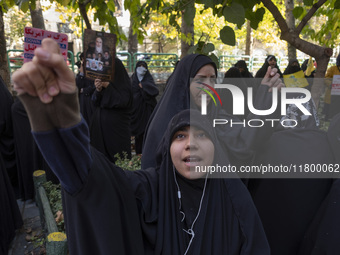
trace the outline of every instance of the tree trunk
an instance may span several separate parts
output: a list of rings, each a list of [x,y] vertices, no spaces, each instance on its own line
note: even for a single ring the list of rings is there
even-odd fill
[[[320,97],[323,93],[325,89],[324,79],[330,57],[331,57],[333,52],[332,49],[328,48],[324,48],[322,56],[315,59],[317,63],[317,67],[316,72],[314,76],[313,83],[311,90],[312,97],[315,103],[317,108],[318,108],[320,99]]]
[[[138,42],[137,33],[134,33],[132,24],[133,24],[134,21],[132,15],[130,15],[130,25],[129,29],[128,46],[128,51],[132,57],[134,53],[137,53],[138,49]]]
[[[0,8],[0,75],[4,81],[10,92],[11,90],[10,74],[8,64],[6,47],[5,32],[4,28],[3,11],[1,5]]]
[[[250,55],[251,53],[251,31],[250,22],[251,21],[247,20],[247,28],[246,26],[247,31],[246,38],[246,42],[245,55]]]
[[[181,25],[181,34],[185,35],[186,37],[189,33],[190,34],[192,35],[192,39],[189,43],[181,39],[181,59],[188,54],[188,50],[194,45],[194,25],[193,20],[189,22],[191,23],[189,24],[188,25],[184,19],[184,16],[182,12]],[[191,1],[188,5],[193,5],[192,8],[194,8],[195,1]]]
[[[91,30],[92,29],[91,24],[88,17],[86,10],[86,6],[88,3],[88,1],[87,1],[83,3],[78,2],[79,10],[84,21],[86,25],[86,28]]]
[[[287,25],[289,30],[293,32],[295,29],[295,19],[292,12],[294,8],[294,0],[285,0],[286,12],[286,19]],[[287,44],[288,48],[288,59],[290,60],[295,59],[297,58],[297,54],[296,49],[294,46],[289,43]]]
[[[296,59],[297,57],[297,52],[296,48],[292,45],[288,43],[287,42],[288,54],[288,60]]]
[[[271,0],[260,0],[264,5],[272,14],[280,28],[281,32],[281,39],[286,41],[292,45],[297,49],[305,53],[310,56],[314,57],[318,65],[314,80],[313,85],[311,90],[312,96],[317,107],[318,107],[320,98],[324,90],[323,80],[327,67],[329,60],[332,55],[333,51],[332,49],[323,47],[313,44],[301,39],[299,35],[308,22],[315,13],[327,0],[320,0],[312,6],[312,7],[303,18],[298,25],[293,31],[288,28],[287,22],[282,16],[278,9]]]
[[[35,28],[37,28],[45,30],[44,20],[42,11],[41,7],[40,0],[36,0],[35,3],[35,8],[34,10],[30,4],[30,9],[32,22],[32,26]]]
[[[316,72],[314,76],[313,85],[311,91],[312,97],[317,107],[318,107],[321,95],[323,94],[325,87],[323,82],[327,68],[329,60],[333,53],[333,49],[319,46],[300,39],[296,33],[291,33],[287,32],[281,34],[281,38],[285,40],[293,45],[298,49],[308,55],[314,57],[317,63],[317,68]]]

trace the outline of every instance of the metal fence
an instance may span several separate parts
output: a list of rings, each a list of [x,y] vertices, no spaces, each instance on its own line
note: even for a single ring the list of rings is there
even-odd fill
[[[11,50],[7,50],[7,60],[10,72],[11,73],[17,69],[21,68],[24,62],[24,51],[22,50],[9,49]],[[73,52],[72,51],[68,51],[68,57],[67,61],[68,65],[73,72],[75,71],[75,60],[76,60]],[[76,58],[79,59],[79,57],[80,53],[76,55]],[[14,56],[9,56],[12,55],[12,54],[14,51]]]
[[[150,72],[155,73],[166,72],[171,73],[179,58],[177,54],[167,53],[136,53],[131,56],[131,54],[127,52],[117,52],[116,55],[123,63],[129,73],[134,72],[134,69],[137,62],[141,60],[147,62]],[[233,55],[222,55],[218,57],[220,69],[219,67],[219,72],[223,73],[235,64],[239,60],[244,60],[247,64],[249,71],[255,74],[262,66],[265,60],[266,56]],[[12,49],[7,51],[8,66],[11,72],[21,67],[23,63],[23,50],[16,50]],[[68,64],[71,70],[75,72],[77,68],[74,63],[79,60],[80,52],[75,55],[72,51],[68,51]],[[288,57],[277,57],[277,64],[283,72],[288,64]],[[329,67],[336,64],[336,58],[330,58]],[[297,58],[301,65],[305,59],[301,58]],[[15,56],[9,57],[13,52]]]

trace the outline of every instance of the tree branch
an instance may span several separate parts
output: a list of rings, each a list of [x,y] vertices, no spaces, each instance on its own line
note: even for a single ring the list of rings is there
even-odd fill
[[[315,13],[327,0],[320,0],[316,3],[315,3],[305,16],[303,18],[297,27],[296,30],[297,33],[300,34],[302,30],[306,25],[308,21],[312,18]]]
[[[271,0],[262,0],[261,2],[263,3],[266,8],[270,11],[277,23],[281,31],[281,33],[285,33],[289,31],[289,29],[285,19],[284,18],[281,14],[277,7],[275,6]]]
[[[91,0],[86,0],[84,1],[83,2],[84,7],[85,6],[91,2]]]
[[[83,19],[84,19],[86,26],[87,29],[92,29],[91,24],[87,15],[86,9],[86,5],[90,2],[87,0],[82,3],[78,2],[79,10]]]

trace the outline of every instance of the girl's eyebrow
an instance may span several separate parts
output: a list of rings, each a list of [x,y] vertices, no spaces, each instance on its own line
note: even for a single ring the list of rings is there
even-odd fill
[[[180,128],[175,132],[174,133],[171,139],[171,144],[173,140],[174,141],[175,138],[179,131],[180,132],[185,132],[189,133],[190,126],[185,126]]]
[[[196,77],[207,78],[208,76],[205,75],[196,74]],[[210,75],[209,78],[216,77],[216,75],[215,75],[211,76]]]
[[[191,127],[189,126],[185,126],[180,128],[174,133],[177,133],[179,131],[189,131],[187,130]]]

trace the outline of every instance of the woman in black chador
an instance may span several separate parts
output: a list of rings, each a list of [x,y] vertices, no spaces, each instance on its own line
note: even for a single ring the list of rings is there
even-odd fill
[[[63,189],[64,214],[70,254],[129,254],[243,254],[266,255],[270,253],[264,233],[256,211],[246,188],[238,178],[220,179],[208,178],[204,172],[195,172],[196,167],[227,163],[227,154],[221,152],[211,122],[196,111],[183,111],[173,117],[164,133],[163,139],[157,151],[157,167],[138,171],[124,171],[116,166],[94,148],[90,148],[87,125],[80,115],[73,75],[59,54],[51,54],[46,58],[46,52],[56,52],[57,44],[51,39],[45,39],[42,44],[35,52],[37,63],[30,62],[22,69],[13,74],[14,85],[24,103],[30,118],[34,136],[47,161],[60,179]],[[30,70],[46,68],[59,81],[57,89],[48,90],[60,93],[47,94],[39,90],[35,83],[26,82],[34,75]],[[52,114],[56,108],[60,114],[58,118]],[[44,90],[56,84],[45,83]],[[63,73],[62,78],[56,73]],[[41,113],[38,119],[36,112]],[[24,68],[30,64],[32,68]]]
[[[131,146],[130,123],[132,100],[132,95],[130,79],[122,62],[117,58],[115,58],[115,71],[114,80],[111,82],[103,82],[97,78],[95,82],[96,89],[92,96],[93,103],[95,104],[95,109],[90,126],[91,145],[100,151],[108,157],[110,161],[114,162],[115,160],[114,155],[118,153],[122,156],[125,151],[129,157],[131,154]]]
[[[21,199],[24,200],[34,199],[34,194],[33,172],[41,169],[45,171],[46,175],[48,181],[52,181],[54,183],[59,183],[59,180],[57,179],[44,160],[35,142],[31,133],[31,129],[28,117],[24,107],[21,101],[18,98],[12,105],[12,112],[13,130],[15,145],[16,162],[18,175],[18,180],[20,196]]]
[[[136,154],[141,154],[143,142],[144,132],[149,119],[157,103],[156,97],[159,93],[159,91],[150,72],[149,72],[147,64],[145,61],[139,61],[136,65],[135,71],[131,78],[132,82],[133,104],[132,108],[131,131],[131,135],[135,137],[135,146]]]
[[[332,134],[334,142],[330,143],[326,132],[319,129],[319,121],[314,103],[310,100],[302,105],[313,115],[305,115],[294,105],[288,105],[287,115],[282,117],[281,121],[285,119],[287,128],[280,127],[276,130],[269,141],[265,142],[263,149],[256,154],[254,165],[288,166],[292,165],[296,171],[292,170],[291,174],[284,175],[289,178],[261,179],[250,179],[248,185],[249,189],[262,221],[271,249],[271,255],[303,255],[340,254],[338,241],[334,242],[334,238],[339,236],[340,225],[336,223],[338,216],[334,217],[335,213],[339,213],[338,206],[334,207],[327,198],[330,194],[330,190],[335,188],[335,194],[339,195],[339,182],[333,183],[331,171],[320,172],[312,169],[318,166],[333,167],[336,162],[335,153],[339,154],[339,142],[336,142],[336,136],[339,136],[339,128],[336,134]],[[334,226],[326,225],[319,234],[314,233],[318,224],[325,220],[323,212],[328,205],[331,210],[329,222],[334,221]],[[299,173],[301,168],[309,172]],[[294,98],[298,98],[302,96],[295,93]],[[319,175],[313,177],[315,173]],[[318,216],[321,212],[322,216]]]
[[[297,72],[301,70],[302,70],[299,63],[297,59],[291,59],[288,64],[283,74],[284,75],[292,74]]]
[[[241,74],[242,77],[245,78],[253,78],[253,77],[252,73],[249,72],[246,62],[244,60],[240,60],[235,64],[235,68],[236,67],[240,70]]]
[[[230,67],[225,73],[224,78],[222,82],[224,84],[231,84],[236,86],[241,89],[243,93],[245,96],[248,94],[247,89],[248,86],[252,87],[251,80],[253,79],[243,79],[240,71],[239,68],[235,67]],[[224,91],[221,94],[224,106],[223,107],[228,113],[232,114],[233,108],[233,100],[231,91],[226,90],[228,91]],[[249,110],[247,104],[247,100],[244,100],[244,108],[245,110],[243,115],[236,116],[240,119],[246,119],[247,115],[249,114]]]
[[[160,142],[170,120],[173,116],[182,110],[191,108],[201,110],[201,96],[206,93],[201,89],[210,90],[215,97],[216,105],[210,96],[207,96],[207,115],[212,119],[226,119],[230,122],[232,120],[236,122],[240,120],[229,113],[227,89],[216,89],[221,99],[222,105],[208,86],[213,87],[215,86],[217,75],[217,69],[215,64],[208,56],[197,54],[192,54],[186,56],[179,62],[169,80],[164,93],[151,116],[145,132],[143,151],[148,152],[142,156],[142,168],[156,167],[156,161],[155,154],[157,147]],[[223,147],[230,152],[230,158],[235,158],[239,164],[239,160],[249,160],[252,155],[252,150],[256,149],[257,145],[261,144],[266,137],[269,137],[272,132],[267,122],[263,128],[259,129],[255,129],[247,127],[242,131],[242,125],[233,126],[231,129],[229,125],[218,125],[217,129],[221,129],[218,135],[222,142]],[[279,87],[283,85],[280,81],[279,76],[274,70],[268,70],[267,75],[258,88],[260,97],[256,97],[254,101],[254,107],[257,109],[269,109],[271,105],[272,94],[267,86],[277,86]],[[250,114],[248,119],[262,119],[270,116],[257,116]],[[272,76],[268,75],[272,72]]]
[[[168,125],[169,122],[173,116],[182,110],[190,108],[190,97],[191,93],[190,89],[190,85],[198,72],[203,68],[206,69],[201,73],[205,76],[200,78],[197,76],[196,78],[207,82],[212,86],[217,76],[217,71],[215,63],[207,56],[195,54],[192,54],[185,57],[179,61],[167,84],[165,91],[162,97],[159,101],[151,116],[145,131],[143,150],[143,152],[148,152],[142,156],[142,168],[155,167],[156,165],[155,154],[158,146]],[[201,92],[196,92],[198,98]],[[192,104],[196,104],[193,101]]]
[[[280,75],[280,77],[283,77],[281,72],[277,64],[277,60],[275,56],[273,55],[268,55],[265,60],[264,64],[262,66],[257,72],[255,76],[255,78],[263,78],[265,75],[269,66],[271,66],[273,68],[277,68],[278,72]]]
[[[0,76],[0,107],[1,111],[0,118],[0,254],[7,254],[10,244],[15,236],[15,231],[21,227],[23,223],[12,186],[8,176],[7,169],[13,169],[13,165],[15,168],[15,156],[13,135],[11,113],[11,106],[13,102],[13,99],[4,82]]]

